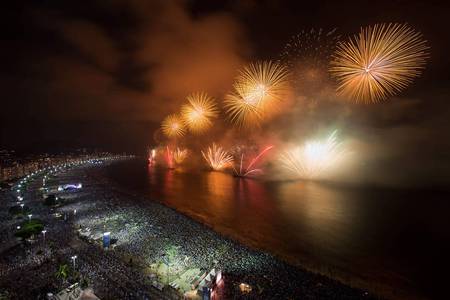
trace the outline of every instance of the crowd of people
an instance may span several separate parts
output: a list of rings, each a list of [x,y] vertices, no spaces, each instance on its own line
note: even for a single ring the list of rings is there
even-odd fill
[[[85,190],[74,193],[60,193],[58,203],[53,209],[43,205],[42,184],[42,178],[37,178],[28,184],[23,194],[26,204],[33,212],[33,218],[39,218],[45,225],[46,234],[38,234],[29,239],[19,242],[14,233],[18,225],[27,220],[25,216],[20,217],[9,215],[7,209],[3,210],[0,216],[2,242],[14,242],[14,246],[4,250],[0,258],[0,293],[12,299],[46,299],[48,293],[54,294],[68,286],[75,281],[86,283],[93,288],[97,296],[104,299],[170,299],[151,286],[142,273],[131,267],[125,262],[113,251],[104,251],[99,245],[84,242],[77,237],[76,231],[77,209],[83,214],[83,207],[92,205],[90,198],[97,187],[89,184]],[[83,178],[88,168],[84,167],[64,172],[47,181],[47,186],[62,184]],[[15,191],[2,194],[2,206],[7,207],[15,204]],[[64,265],[68,266],[68,275],[63,278],[58,275],[58,269]]]
[[[84,166],[65,171],[51,177],[46,184],[55,186],[83,180],[83,187],[80,191],[62,192],[58,195],[60,199],[56,207],[50,208],[42,205],[41,179],[37,179],[28,185],[24,198],[33,212],[33,216],[42,220],[47,231],[46,235],[37,235],[32,241],[20,243],[4,252],[0,258],[0,290],[23,299],[29,299],[62,289],[72,280],[81,281],[92,287],[99,299],[171,299],[183,296],[167,286],[163,291],[157,290],[152,284],[155,279],[148,271],[148,266],[156,262],[164,261],[168,247],[176,247],[178,262],[188,268],[198,268],[206,272],[213,268],[224,271],[224,284],[217,288],[216,293],[224,298],[241,298],[288,299],[295,298],[318,299],[341,298],[350,299],[371,298],[363,291],[354,289],[322,276],[313,274],[287,264],[264,252],[252,250],[221,236],[203,225],[167,207],[123,190],[109,181],[103,172],[104,168],[91,168]],[[16,239],[11,233],[18,220],[2,212],[0,218],[3,229],[0,234],[6,240]],[[105,232],[110,232],[112,243],[108,250],[103,249],[100,236]],[[71,271],[67,279],[56,276],[59,266],[66,264]],[[238,287],[242,281],[253,287],[251,293],[242,293]],[[2,205],[12,205],[12,197],[4,195]],[[81,231],[88,232],[87,238],[79,236]]]

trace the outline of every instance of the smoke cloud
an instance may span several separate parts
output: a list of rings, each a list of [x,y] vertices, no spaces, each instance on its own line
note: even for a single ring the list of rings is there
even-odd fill
[[[204,91],[215,97],[221,106],[223,97],[230,89],[237,70],[244,64],[265,52],[266,47],[260,47],[250,56],[255,37],[246,34],[249,26],[243,27],[244,16],[259,8],[251,0],[231,14],[224,11],[193,13],[186,1],[114,1],[90,1],[81,8],[78,3],[29,8],[22,17],[27,25],[19,38],[10,38],[6,57],[20,57],[4,67],[6,75],[2,74],[3,96],[7,103],[0,111],[2,120],[14,127],[17,121],[44,120],[74,121],[119,121],[127,125],[137,121],[149,121],[152,125],[138,130],[125,130],[132,127],[120,126],[120,136],[111,130],[106,142],[122,144],[120,137],[132,136],[141,153],[152,142],[168,142],[155,130],[167,114],[177,112],[190,92]],[[387,185],[449,185],[450,141],[448,134],[450,115],[448,100],[450,93],[447,82],[439,83],[426,71],[418,88],[413,85],[397,97],[376,105],[355,105],[336,96],[332,80],[328,78],[327,59],[320,61],[321,70],[312,65],[308,70],[303,62],[293,65],[300,69],[301,78],[293,78],[294,86],[277,115],[262,127],[246,131],[233,129],[223,112],[213,129],[203,138],[187,138],[182,143],[192,149],[200,166],[205,167],[199,152],[215,141],[226,149],[238,145],[247,145],[254,150],[269,144],[276,145],[267,161],[269,169],[287,178],[277,167],[277,154],[291,145],[300,145],[311,139],[322,138],[337,130],[341,141],[352,151],[351,162],[326,176],[326,180]],[[271,27],[258,37],[274,49],[279,42],[279,51],[283,51],[282,41],[275,38],[281,29],[259,22],[261,28]],[[15,137],[14,130],[2,132],[2,144]],[[27,123],[22,131],[34,145]],[[65,136],[50,123],[52,130],[40,134],[46,136],[48,132]],[[278,52],[262,58],[276,60],[280,58]],[[83,126],[86,134],[95,131],[95,126]],[[80,126],[74,125],[71,134],[76,135]],[[100,132],[107,132],[111,126],[109,122]],[[96,134],[92,133],[89,139],[98,141]],[[446,70],[446,64],[435,63],[434,68],[438,65]],[[301,26],[295,17],[295,26]],[[341,36],[352,34],[340,32]]]
[[[36,115],[51,113],[50,118],[61,119],[102,120],[143,120],[160,122],[163,117],[185,101],[185,96],[194,91],[205,91],[218,98],[228,89],[247,49],[240,24],[232,17],[224,13],[211,13],[200,16],[193,16],[184,1],[114,1],[106,3],[99,1],[88,6],[93,10],[106,11],[115,19],[103,20],[97,17],[90,19],[85,16],[69,15],[68,11],[52,10],[33,10],[28,13],[29,17],[42,34],[50,35],[57,51],[38,51],[36,56],[27,58],[26,64],[27,72],[31,69],[33,74],[32,80],[25,83],[26,87],[34,92],[33,99],[29,101],[29,109]],[[37,47],[46,47],[40,43]]]

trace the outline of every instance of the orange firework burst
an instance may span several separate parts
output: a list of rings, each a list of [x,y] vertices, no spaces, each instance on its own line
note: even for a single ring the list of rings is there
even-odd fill
[[[247,95],[245,87],[235,84],[233,92],[225,96],[225,106],[231,120],[234,123],[241,127],[245,127],[259,124],[262,120],[262,115],[261,110],[258,106],[256,101]]]
[[[185,128],[180,118],[175,114],[171,114],[164,119],[161,125],[162,130],[165,135],[170,138],[174,138],[183,136],[185,133]]]
[[[233,159],[232,155],[220,147],[218,147],[214,142],[213,144],[210,148],[209,146],[206,152],[203,152],[202,150],[202,154],[205,160],[211,168],[211,169],[216,170],[222,170],[232,165]]]
[[[269,61],[265,62],[251,64],[239,72],[239,74],[233,87],[233,92],[228,95],[225,100],[225,106],[231,121],[240,126],[246,126],[257,125],[269,115],[284,96],[288,86],[288,73],[287,68],[280,64]]]
[[[217,116],[218,112],[217,107],[213,99],[205,93],[201,92],[202,93],[193,93],[187,97],[188,104],[183,105],[181,109],[181,113],[182,119],[187,126],[191,132],[198,134],[202,133],[209,129],[213,124],[211,120]]]
[[[186,149],[175,148],[177,149],[172,154],[174,162],[178,165],[182,164],[185,161],[189,154],[189,151]]]
[[[422,34],[413,30],[405,24],[377,24],[372,27],[362,28],[358,36],[345,42],[339,43],[331,64],[330,73],[339,81],[338,92],[358,102],[372,103],[381,101],[405,88],[412,82],[414,78],[419,76],[425,65],[427,53],[426,41],[422,39]]]

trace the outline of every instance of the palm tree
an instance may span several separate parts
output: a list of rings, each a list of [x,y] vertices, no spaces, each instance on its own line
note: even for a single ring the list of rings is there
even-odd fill
[[[170,246],[166,251],[166,253],[170,263],[173,263],[178,254],[178,250],[176,246]]]
[[[69,274],[70,270],[68,265],[66,264],[62,264],[64,265],[59,265],[59,268],[57,272],[56,273],[56,277],[63,280],[63,282],[65,282],[69,276]]]
[[[178,254],[178,249],[176,246],[170,245],[166,250],[166,252],[163,260],[167,267],[166,278],[167,276],[167,284],[170,280],[169,281],[170,272],[170,266],[175,263],[174,262]]]

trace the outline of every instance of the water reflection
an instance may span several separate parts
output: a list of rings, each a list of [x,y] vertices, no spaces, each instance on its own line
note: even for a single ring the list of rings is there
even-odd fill
[[[220,172],[213,171],[206,174],[208,192],[212,195],[219,198],[221,200],[225,200],[230,199],[230,188],[233,183],[233,178],[227,174]]]
[[[321,267],[333,261],[338,257],[345,253],[351,257],[355,252],[355,248],[362,246],[362,240],[359,240],[357,244],[353,241],[360,239],[364,239],[364,237],[359,237],[359,228],[364,227],[361,221],[360,217],[355,209],[355,199],[348,199],[345,193],[340,192],[330,187],[313,182],[289,182],[277,186],[277,193],[279,196],[279,210],[288,232],[287,235],[290,241],[290,247],[289,251],[293,256],[296,253],[320,260],[318,263]]]
[[[176,188],[174,185],[174,170],[170,169],[167,169],[164,174],[164,190],[165,194],[170,195],[174,193],[176,193]],[[157,176],[156,174],[152,176]]]
[[[280,196],[279,206],[284,218],[290,222],[291,226],[296,226],[300,222],[302,226],[307,226],[312,229],[320,229],[325,231],[331,227],[333,231],[338,230],[344,230],[343,224],[351,221],[352,215],[352,211],[342,196],[330,189],[313,182],[292,182],[279,185],[277,191]],[[340,232],[340,234],[345,234],[345,232]]]
[[[276,211],[275,202],[271,198],[270,192],[262,182],[253,179],[238,177],[235,178],[234,199],[238,199],[237,204],[240,213],[244,215],[248,222],[255,222],[253,224],[261,223],[265,218],[276,222]]]
[[[401,190],[350,188],[311,182],[269,182],[235,177],[221,172],[186,172],[155,167],[147,167],[138,161],[133,164],[118,165],[111,172],[115,180],[126,187],[137,189],[146,195],[148,199],[159,201],[211,226],[216,230],[253,246],[269,250],[291,260],[327,268],[369,280],[397,286],[408,285],[420,286],[429,292],[434,291],[431,287],[438,278],[431,279],[433,266],[427,258],[434,257],[439,261],[448,261],[443,243],[450,239],[449,220],[446,213],[449,209],[448,192],[436,193]]]
[[[148,177],[150,180],[150,184],[153,186],[157,184],[158,176],[155,176],[154,174],[156,171],[157,170],[155,164],[153,163],[147,165]]]
[[[208,206],[214,211],[220,214],[224,214],[226,215],[231,214],[232,206],[232,192],[233,178],[228,175],[221,172],[217,172],[213,171],[206,174],[206,185],[208,192],[212,197],[206,197],[206,201]]]

